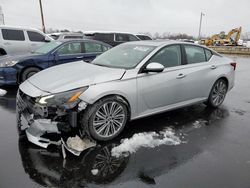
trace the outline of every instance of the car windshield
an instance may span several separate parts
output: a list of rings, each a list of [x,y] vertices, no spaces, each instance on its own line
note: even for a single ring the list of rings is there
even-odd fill
[[[62,44],[62,42],[54,41],[47,43],[41,46],[41,47],[34,51],[34,53],[43,54],[45,54],[49,52],[58,46]]]
[[[109,50],[96,58],[92,63],[97,65],[115,68],[122,68],[129,69],[134,67],[138,64],[151,52],[155,49],[155,46],[143,45],[134,44],[130,44],[126,43],[128,44],[122,44],[116,47]]]

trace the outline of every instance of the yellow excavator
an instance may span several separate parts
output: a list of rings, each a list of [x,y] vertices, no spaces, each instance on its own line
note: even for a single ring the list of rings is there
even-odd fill
[[[226,36],[224,32],[219,33],[221,34],[216,34],[211,37],[212,38],[205,39],[201,39],[199,42],[200,44],[208,46],[237,46],[241,35],[242,27],[240,27],[238,28],[232,29]]]

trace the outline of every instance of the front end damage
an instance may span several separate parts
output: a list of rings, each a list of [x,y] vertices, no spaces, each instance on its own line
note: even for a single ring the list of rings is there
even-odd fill
[[[73,130],[79,129],[78,124],[78,114],[87,107],[87,103],[79,100],[79,99],[67,106],[62,105],[62,106],[51,103],[47,103],[41,104],[38,100],[42,98],[29,96],[20,89],[19,90],[17,96],[17,121],[19,130],[26,133],[28,140],[38,146],[45,148],[52,144],[57,145],[62,145],[62,139],[54,139],[53,136],[48,137],[47,135],[52,134],[59,134],[61,135],[65,133],[69,133]]]

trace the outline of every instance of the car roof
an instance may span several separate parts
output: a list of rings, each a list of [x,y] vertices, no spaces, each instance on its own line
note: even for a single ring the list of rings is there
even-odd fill
[[[82,33],[66,32],[60,32],[56,33],[51,33],[47,35],[58,35],[56,36],[65,35],[70,35],[72,36],[75,35],[73,36],[78,35],[84,36],[84,34]]]
[[[107,46],[112,46],[108,44],[101,41],[90,39],[62,39],[60,40],[56,40],[56,41],[64,43],[73,42],[93,42],[106,45]]]
[[[197,44],[184,42],[182,41],[173,40],[165,39],[161,39],[159,40],[145,40],[135,41],[129,42],[127,43],[133,44],[144,45],[155,46],[155,47],[167,45],[174,44],[182,44],[191,45],[198,46],[202,47],[207,48],[206,46],[202,46]]]
[[[115,34],[113,33],[118,34],[116,33],[123,34],[130,34],[135,35],[133,33],[121,31],[85,31],[82,33],[87,34],[93,34],[97,33],[104,34]]]
[[[0,28],[3,29],[13,29],[28,30],[34,30],[42,32],[42,31],[39,30],[39,29],[28,27],[17,26],[5,25],[0,25]]]
[[[182,42],[171,40],[167,40],[167,39],[165,40],[144,40],[129,42],[131,44],[146,45],[153,46],[157,46],[155,47],[159,46],[171,44],[183,43]]]

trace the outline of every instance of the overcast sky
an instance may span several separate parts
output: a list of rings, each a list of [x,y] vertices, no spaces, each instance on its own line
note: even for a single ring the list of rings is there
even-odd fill
[[[198,35],[199,22],[201,10],[204,14],[202,27],[202,34],[209,35],[223,31],[228,32],[230,29],[241,26],[243,27],[243,32],[250,31],[250,0],[240,0],[236,1],[228,0],[42,0],[43,4],[46,28],[78,30],[86,31],[89,30],[110,30],[134,32],[149,32],[153,33],[157,32],[161,33],[165,32],[176,33],[185,33],[196,36]],[[5,21],[7,25],[16,25],[33,27],[37,28],[41,28],[41,23],[39,5],[39,0],[0,0],[1,5],[5,16]]]

